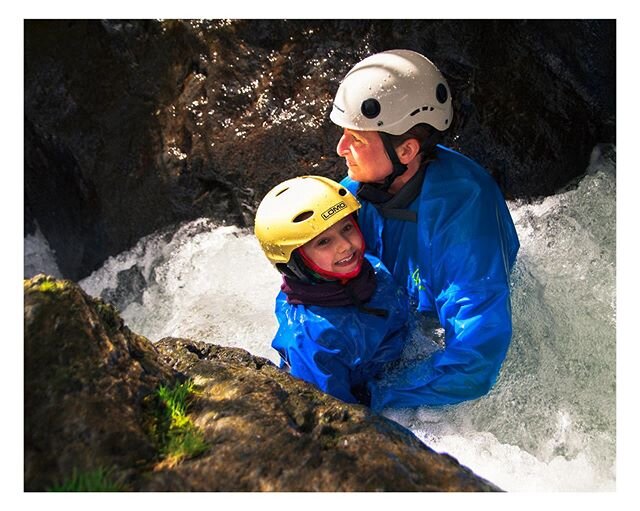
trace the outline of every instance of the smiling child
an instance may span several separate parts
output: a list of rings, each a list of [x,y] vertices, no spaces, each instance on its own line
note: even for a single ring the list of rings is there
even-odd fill
[[[281,355],[281,367],[286,369],[294,376],[314,384],[320,389],[347,402],[369,404],[369,384],[379,376],[385,364],[399,358],[405,343],[407,314],[407,300],[405,291],[395,284],[390,274],[378,259],[365,253],[365,243],[356,219],[359,202],[347,189],[334,181],[320,176],[305,176],[288,180],[276,186],[265,196],[256,213],[255,233],[266,256],[284,276],[281,290],[276,299],[276,315],[280,325],[271,346]]]

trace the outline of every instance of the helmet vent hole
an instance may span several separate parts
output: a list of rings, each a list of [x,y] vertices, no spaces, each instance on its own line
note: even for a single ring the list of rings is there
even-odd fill
[[[410,113],[410,116],[413,116],[419,113],[420,112],[420,108],[417,109]]]
[[[380,114],[381,108],[380,104],[378,100],[374,98],[370,98],[363,101],[361,105],[361,111],[364,116],[369,119],[374,119]]]
[[[436,99],[442,104],[446,102],[448,97],[448,94],[446,86],[442,83],[439,83],[436,89]]]
[[[290,188],[287,187],[283,189],[276,193],[275,197],[279,196],[285,192]]]
[[[302,213],[301,213],[294,218],[293,221],[294,223],[298,223],[306,220],[312,216],[313,216],[313,211],[306,211]]]
[[[344,197],[347,193],[346,189],[342,188],[338,191],[338,194]]]

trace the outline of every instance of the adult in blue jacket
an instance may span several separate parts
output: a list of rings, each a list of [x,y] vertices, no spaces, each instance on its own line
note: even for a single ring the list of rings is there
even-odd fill
[[[368,383],[381,374],[385,364],[398,359],[404,347],[407,330],[408,309],[405,289],[398,285],[376,256],[365,254],[365,243],[354,214],[360,207],[359,202],[344,186],[321,176],[305,176],[285,181],[273,188],[261,202],[255,217],[255,233],[266,256],[284,276],[281,290],[276,299],[276,311],[279,327],[272,344],[281,356],[281,367],[285,368],[294,376],[314,384],[320,389],[347,402],[369,404]]]
[[[370,385],[373,408],[452,404],[484,395],[494,384],[510,343],[512,332],[509,277],[519,246],[517,235],[503,196],[494,181],[482,167],[463,155],[437,144],[442,133],[450,126],[453,114],[449,86],[439,70],[424,56],[410,50],[393,50],[371,56],[358,63],[346,76],[338,89],[331,114],[332,121],[344,129],[336,150],[346,161],[349,175],[341,182],[362,201],[359,221],[368,249],[381,259],[399,284],[405,286],[418,311],[436,315],[445,331],[445,347],[418,365],[400,374],[393,380]]]

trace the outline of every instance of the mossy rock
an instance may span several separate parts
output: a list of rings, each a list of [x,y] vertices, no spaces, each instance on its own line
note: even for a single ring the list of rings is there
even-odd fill
[[[117,488],[133,491],[496,491],[500,490],[451,458],[434,452],[403,427],[359,405],[349,405],[284,372],[269,361],[244,351],[186,339],[166,338],[155,344],[128,329],[113,306],[88,296],[74,283],[40,275],[24,282],[25,360],[25,491],[61,488]],[[189,407],[180,420],[196,443],[177,458],[158,442],[158,388],[179,384],[190,378],[198,391],[189,396]]]
[[[194,423],[202,432],[211,449],[200,456],[173,467],[156,470],[140,483],[139,490],[214,491],[500,491],[497,487],[478,476],[451,457],[431,450],[408,430],[394,422],[372,412],[365,406],[348,404],[321,392],[312,385],[292,377],[264,358],[253,356],[241,349],[222,347],[186,339],[166,338],[155,344],[166,362],[188,374],[201,390],[194,399],[190,415]]]
[[[103,466],[124,470],[150,462],[158,455],[145,429],[147,415],[142,401],[162,383],[174,381],[176,374],[161,362],[153,344],[145,338],[129,331],[113,307],[87,295],[75,283],[40,275],[24,282],[25,466],[25,489],[40,491],[71,476],[75,472],[90,472]]]

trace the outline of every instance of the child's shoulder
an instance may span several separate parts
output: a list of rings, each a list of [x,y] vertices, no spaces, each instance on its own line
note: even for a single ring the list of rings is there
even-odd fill
[[[330,319],[333,315],[342,314],[344,307],[329,307],[317,305],[293,304],[288,302],[286,294],[281,290],[276,297],[275,311],[281,325],[289,325],[289,327],[296,328],[300,325],[305,325],[304,329],[313,324],[321,325],[323,329],[331,325]]]
[[[389,271],[381,260],[376,256],[370,253],[365,253],[365,257],[369,262],[372,266],[376,275],[390,275]]]
[[[398,285],[388,269],[378,257],[368,253],[364,255],[369,262],[370,262],[375,272],[377,284],[377,295],[384,294],[388,295],[391,294],[402,296],[405,291],[404,287]]]

